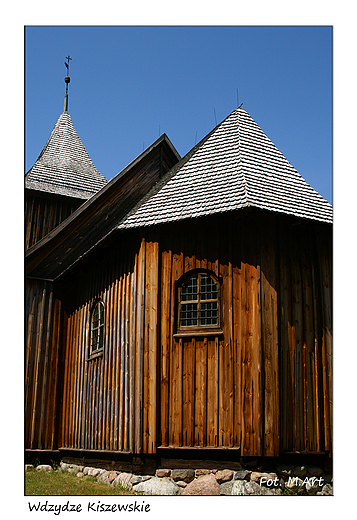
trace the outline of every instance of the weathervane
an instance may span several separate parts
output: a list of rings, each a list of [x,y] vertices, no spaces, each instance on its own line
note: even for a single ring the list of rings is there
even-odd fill
[[[69,61],[73,59],[68,55],[65,59],[67,60],[67,64],[65,61],[64,63],[66,67],[67,71],[67,74],[64,81],[65,81],[66,85],[66,90],[64,104],[64,111],[68,111],[68,85],[70,81],[69,72]]]

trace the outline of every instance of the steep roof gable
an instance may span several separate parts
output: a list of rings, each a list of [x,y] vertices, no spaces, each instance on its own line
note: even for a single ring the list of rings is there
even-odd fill
[[[107,183],[105,187],[86,201],[61,223],[26,251],[26,270],[28,275],[42,278],[55,279],[63,273],[110,235],[117,228],[117,224],[145,195],[158,180],[179,161],[180,156],[167,136],[163,134],[125,168]]]
[[[69,113],[65,110],[60,116],[45,146],[37,160],[25,177],[25,188],[78,198],[86,200],[106,185],[107,181],[94,165],[74,127]]]
[[[123,220],[118,226],[119,229],[145,226],[220,213],[247,207],[252,207],[325,222],[332,222],[332,206],[308,184],[270,140],[246,111],[239,106],[171,170]]]

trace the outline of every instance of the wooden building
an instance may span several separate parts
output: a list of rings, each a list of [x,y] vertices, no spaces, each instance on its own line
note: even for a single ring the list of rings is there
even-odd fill
[[[232,457],[279,457],[287,453],[332,454],[332,207],[302,178],[243,108],[238,107],[182,159],[165,134],[26,252],[27,291],[26,374],[26,450],[47,450],[79,456],[108,456],[117,462],[128,457],[159,457],[163,453],[206,453],[228,453]]]
[[[25,249],[29,248],[53,229],[89,198],[107,184],[107,180],[95,167],[74,127],[66,106],[56,124],[43,150],[35,163],[25,176],[25,189],[26,193],[25,200]]]

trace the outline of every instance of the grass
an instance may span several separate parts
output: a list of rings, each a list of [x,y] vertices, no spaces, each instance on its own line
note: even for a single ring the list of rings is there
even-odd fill
[[[51,472],[32,470],[25,472],[25,495],[32,496],[41,496],[54,495],[58,496],[93,495],[135,495],[137,494],[120,486],[113,487],[102,483],[98,483],[94,478],[89,476],[77,477],[76,475],[58,470]]]

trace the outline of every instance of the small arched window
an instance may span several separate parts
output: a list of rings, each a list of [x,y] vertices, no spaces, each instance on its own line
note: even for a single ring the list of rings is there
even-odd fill
[[[105,316],[104,309],[104,305],[102,301],[98,301],[95,305],[91,316],[90,339],[90,355],[95,354],[102,351],[104,346],[104,320]]]
[[[209,273],[195,273],[180,286],[178,292],[178,321],[179,329],[182,329],[195,327],[199,328],[206,327],[219,327],[219,283]]]

